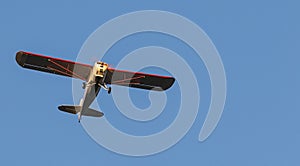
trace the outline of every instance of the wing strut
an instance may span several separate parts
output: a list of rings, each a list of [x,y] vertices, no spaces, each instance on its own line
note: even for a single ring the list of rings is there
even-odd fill
[[[78,75],[74,72],[63,66],[55,62],[50,59],[48,59],[48,61],[61,68],[62,69],[66,70],[66,71],[71,73],[71,74],[64,72],[60,72],[62,71],[56,70],[56,71],[61,73],[64,74],[71,76],[74,76],[80,79],[84,80],[86,79]]]
[[[127,83],[124,81],[128,81],[131,80],[129,81],[134,80],[142,78],[145,78],[145,76],[136,76],[138,77],[129,78],[121,80],[113,81],[112,84],[117,84],[118,83],[122,84],[123,83]],[[132,83],[134,83],[133,81]]]

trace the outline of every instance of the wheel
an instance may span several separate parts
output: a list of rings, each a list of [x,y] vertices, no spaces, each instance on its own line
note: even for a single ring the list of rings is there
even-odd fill
[[[82,87],[84,90],[86,88],[86,84],[87,83],[83,82]]]
[[[109,87],[108,90],[108,94],[112,93],[111,92],[111,87]]]

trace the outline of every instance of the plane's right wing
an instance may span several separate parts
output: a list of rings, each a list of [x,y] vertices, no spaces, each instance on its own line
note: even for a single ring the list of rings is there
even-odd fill
[[[124,86],[137,88],[149,90],[160,91],[166,90],[172,86],[175,80],[176,79],[170,76],[164,76],[139,72],[134,72],[123,70],[119,70],[112,68],[108,68],[107,73],[105,79],[105,83],[110,84],[112,84]]]
[[[16,55],[16,60],[18,64],[22,67],[50,73],[65,76],[82,79],[82,80],[87,81],[91,70],[92,70],[92,66],[88,65],[61,59],[51,57],[27,52],[19,51]]]

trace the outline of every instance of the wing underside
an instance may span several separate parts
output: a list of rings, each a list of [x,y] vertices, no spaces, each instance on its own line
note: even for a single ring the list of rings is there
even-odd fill
[[[51,57],[27,52],[19,51],[16,55],[16,60],[18,64],[22,67],[49,73],[65,76],[76,78],[87,81],[89,76],[92,69],[92,65],[83,64],[66,60]],[[166,90],[172,86],[175,80],[173,77],[142,73],[140,72],[132,72],[123,70],[119,70],[111,68],[108,68],[106,74],[104,82],[107,84],[111,84],[124,86],[144,89],[148,90],[152,90],[161,91]]]
[[[16,60],[18,64],[22,67],[26,68],[40,71],[59,75],[71,77],[81,79],[87,82],[92,66],[75,62],[70,61],[41,55],[27,52],[19,51],[16,55]]]
[[[173,77],[156,75],[152,74],[148,74],[139,72],[133,72],[121,70],[117,70],[112,68],[108,68],[106,76],[105,79],[105,83],[131,87],[144,89],[149,90],[161,91],[166,90],[172,86],[175,80]]]

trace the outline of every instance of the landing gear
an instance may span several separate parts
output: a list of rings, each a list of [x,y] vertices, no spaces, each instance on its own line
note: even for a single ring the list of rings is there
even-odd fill
[[[82,87],[82,89],[85,89],[86,88],[86,84],[87,83],[83,82]]]
[[[111,87],[108,87],[104,82],[103,84],[99,83],[98,85],[101,86],[105,91],[106,89],[109,95],[111,92]]]
[[[112,93],[111,92],[111,87],[109,87],[108,90],[108,94]]]

